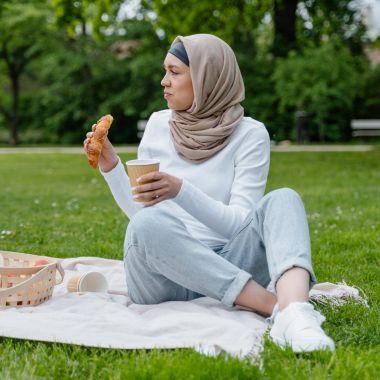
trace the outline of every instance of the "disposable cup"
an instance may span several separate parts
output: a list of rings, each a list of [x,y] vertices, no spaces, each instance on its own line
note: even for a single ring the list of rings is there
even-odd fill
[[[67,288],[69,292],[107,292],[108,288],[108,284],[106,278],[101,273],[97,272],[86,272],[88,273],[83,273],[72,277],[68,282]]]
[[[143,175],[147,174],[151,172],[159,171],[160,161],[157,159],[142,159],[140,160],[131,160],[126,162],[127,171],[130,181],[131,186],[134,187],[139,185],[137,179]],[[147,201],[147,199],[135,199],[136,202],[142,202]],[[151,182],[146,182],[143,184],[150,183]]]

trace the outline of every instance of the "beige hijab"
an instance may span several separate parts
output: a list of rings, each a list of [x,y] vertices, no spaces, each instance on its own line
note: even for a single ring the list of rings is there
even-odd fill
[[[169,121],[172,139],[177,153],[185,160],[192,163],[202,163],[217,153],[227,145],[234,130],[244,115],[244,110],[240,103],[244,98],[244,83],[233,50],[222,40],[215,36],[207,34],[198,34],[185,37],[177,36],[173,43],[180,41],[184,44],[190,63],[190,70],[194,93],[194,100],[192,106],[187,111],[173,111]]]

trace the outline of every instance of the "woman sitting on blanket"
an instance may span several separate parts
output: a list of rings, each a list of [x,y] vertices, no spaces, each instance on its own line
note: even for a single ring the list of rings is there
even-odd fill
[[[200,34],[175,39],[164,61],[165,74],[161,82],[169,109],[153,113],[148,121],[138,152],[138,159],[156,158],[160,160],[160,171],[142,176],[133,196],[127,174],[111,143],[106,139],[99,161],[100,170],[106,180],[117,203],[130,219],[124,244],[124,259],[129,296],[133,302],[140,304],[153,304],[168,301],[183,301],[205,296],[217,299],[229,307],[236,306],[266,315],[272,325],[270,336],[280,346],[288,345],[297,352],[325,349],[334,350],[334,343],[320,327],[325,318],[308,303],[309,288],[317,281],[311,263],[310,245],[307,219],[302,201],[295,191],[285,188],[273,191],[264,196],[269,166],[270,144],[267,130],[262,123],[244,115],[244,110],[240,104],[244,98],[244,84],[234,53],[224,41],[212,35]],[[270,283],[274,286],[275,294],[265,289]],[[90,131],[84,143],[85,149],[92,134]],[[138,197],[143,203],[133,202]]]

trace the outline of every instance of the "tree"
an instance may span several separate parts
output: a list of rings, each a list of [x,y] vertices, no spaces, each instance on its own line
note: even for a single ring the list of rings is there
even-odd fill
[[[339,40],[350,49],[352,53],[359,55],[363,53],[363,45],[367,42],[366,31],[358,1],[357,4],[351,0],[341,0],[337,1],[323,0],[307,0],[299,2],[298,6],[297,31],[299,46],[318,46],[329,40]]]
[[[296,110],[302,110],[306,111],[311,127],[309,132],[312,140],[327,141],[337,141],[346,139],[349,128],[349,123],[353,110],[353,102],[358,93],[359,83],[363,69],[363,62],[357,60],[352,56],[347,48],[338,42],[324,43],[320,48],[307,49],[301,54],[293,51],[287,59],[282,59],[277,65],[274,75],[276,92],[280,100],[279,107],[280,113],[294,112]]]
[[[289,51],[297,48],[296,25],[296,11],[299,0],[273,0],[273,18],[274,30],[273,51],[276,56],[286,56]]]
[[[379,87],[380,79],[380,65],[375,66],[366,70],[363,76],[362,88],[359,95],[355,105],[354,114],[354,118],[361,118],[380,119],[380,85]]]
[[[273,0],[273,21],[274,31],[273,50],[275,55],[283,57],[291,50],[299,50],[307,46],[320,46],[324,41],[332,39],[336,40],[338,39],[347,45],[353,53],[358,54],[362,53],[363,44],[366,40],[366,32],[359,7],[355,5],[353,1],[349,0],[332,1],[328,0]]]
[[[184,2],[180,0],[169,0],[165,1],[155,0],[142,0],[142,7],[143,11],[148,18],[153,12],[157,17],[152,20],[154,26],[161,31],[164,31],[167,41],[170,42],[178,35],[187,35],[197,33],[213,33],[232,45],[239,43],[242,36],[252,33],[259,25],[272,0],[255,1],[235,0],[225,2],[217,0],[202,1],[190,0]],[[251,34],[248,38],[253,45],[252,35]]]
[[[165,106],[160,85],[163,59],[173,38],[179,34],[210,33],[217,35],[230,44],[235,52],[245,81],[246,99],[243,104],[247,114],[264,122],[272,133],[276,132],[278,138],[288,138],[292,125],[290,112],[297,104],[284,103],[283,98],[296,87],[296,99],[304,90],[298,81],[292,90],[273,90],[286,84],[286,79],[293,77],[292,66],[287,66],[285,77],[274,74],[279,56],[287,60],[289,52],[296,51],[288,58],[299,77],[304,75],[298,68],[308,71],[308,66],[300,63],[302,59],[312,65],[313,71],[317,70],[313,62],[318,61],[323,67],[325,62],[322,58],[311,59],[309,51],[340,40],[359,56],[364,37],[361,21],[357,9],[351,7],[351,1],[341,0],[334,2],[326,0],[241,0],[200,2],[196,0],[143,0],[135,18],[122,20],[121,5],[127,2],[121,0],[8,0],[0,3],[0,123],[9,126],[12,144],[19,142],[18,131],[34,135],[36,140],[69,143],[81,141],[85,130],[103,113],[112,113],[116,118],[110,133],[114,142],[135,141],[136,121]],[[339,90],[338,102],[331,92],[320,91],[311,85],[316,94],[316,103],[306,102],[311,113],[316,112],[311,106],[322,106],[324,99],[341,113],[348,115],[351,106],[341,106],[352,98]],[[320,120],[332,121],[334,125],[346,125],[346,117],[335,117],[334,112],[325,108],[320,115],[328,115]],[[371,86],[367,87],[372,99],[365,104],[366,109],[373,110],[378,96]],[[324,133],[325,139],[335,138],[339,133]],[[310,77],[317,78],[324,73],[320,72]],[[356,82],[349,80],[347,84],[354,86]],[[342,54],[341,59],[352,59]],[[351,88],[346,87],[347,93],[351,94]],[[284,67],[282,59],[278,66]]]
[[[10,129],[10,144],[15,145],[19,143],[19,133],[20,81],[22,75],[29,64],[40,56],[44,50],[45,37],[48,32],[48,28],[47,21],[48,13],[45,2],[36,0],[24,2],[24,4],[20,4],[16,1],[10,1],[3,3],[0,9],[0,59],[5,64],[0,67],[4,69],[3,77],[6,78],[2,86],[5,90],[5,95],[1,95],[0,110]]]
[[[62,29],[65,29],[70,37],[74,38],[79,35],[85,36],[89,34],[93,37],[98,38],[102,38],[103,36],[102,29],[112,26],[122,3],[126,1],[118,0],[52,0],[53,8],[54,6],[55,19],[57,26]],[[77,32],[79,27],[80,33]]]
[[[175,36],[179,34],[185,35],[197,33],[213,33],[225,40],[232,45],[238,44],[242,37],[249,36],[249,41],[251,48],[262,38],[262,34],[268,34],[268,29],[272,35],[270,46],[275,56],[285,57],[292,50],[299,50],[306,46],[322,44],[326,39],[338,39],[347,44],[352,52],[361,53],[362,46],[365,39],[365,30],[359,8],[354,6],[351,0],[332,1],[328,0],[264,0],[260,1],[250,0],[240,0],[226,1],[210,0],[206,2],[191,0],[184,2],[180,0],[142,0],[142,7],[149,16],[153,12],[156,16],[153,20],[155,27],[165,32],[167,39],[171,42]]]
[[[123,30],[124,36],[108,35],[101,39],[94,39],[92,35],[84,35],[80,34],[73,38],[64,33],[55,49],[42,57],[39,62],[41,68],[38,74],[40,85],[38,95],[30,98],[30,109],[33,114],[29,127],[34,130],[44,125],[45,135],[51,142],[76,143],[83,141],[84,134],[101,114],[111,113],[115,119],[110,132],[110,137],[114,143],[129,142],[136,142],[136,128],[137,120],[146,118],[154,111],[165,106],[160,83],[163,71],[162,63],[166,53],[166,47],[155,33],[150,22],[136,20],[123,20],[113,26]],[[37,70],[37,66],[32,66],[32,70]]]

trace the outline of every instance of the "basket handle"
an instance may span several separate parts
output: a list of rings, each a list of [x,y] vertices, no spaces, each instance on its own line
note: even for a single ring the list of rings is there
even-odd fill
[[[57,262],[57,269],[59,272],[61,279],[59,282],[55,281],[55,285],[61,284],[63,282],[64,276],[64,270],[61,265],[61,264]]]

